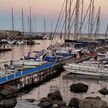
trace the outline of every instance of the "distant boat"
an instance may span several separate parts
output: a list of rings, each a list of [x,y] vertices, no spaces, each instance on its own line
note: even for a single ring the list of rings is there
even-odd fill
[[[21,60],[12,62],[12,65],[17,66],[39,66],[47,62],[45,61],[36,61],[32,59],[33,60]]]
[[[18,45],[25,45],[26,44],[25,40],[20,40],[15,43]]]
[[[8,41],[9,46],[10,45],[12,45],[16,44],[16,41],[14,40],[10,41]]]
[[[17,61],[11,61],[11,65],[18,66],[29,66],[27,67],[35,66],[35,67],[43,64],[47,62],[45,61],[43,61],[43,55],[38,57],[32,57],[30,56],[30,52],[28,52],[28,55],[23,57],[25,58]]]

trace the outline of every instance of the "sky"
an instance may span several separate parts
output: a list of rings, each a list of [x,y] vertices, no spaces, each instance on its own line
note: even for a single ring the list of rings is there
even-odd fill
[[[24,22],[26,27],[25,28],[26,32],[29,29],[27,24],[28,20],[27,20],[29,13],[29,8],[31,5],[32,15],[32,21],[34,21],[32,25],[35,32],[36,31],[44,31],[44,18],[46,22],[46,31],[51,31],[51,21],[52,23],[52,29],[54,29],[57,21],[58,15],[59,17],[60,10],[62,6],[63,0],[0,0],[0,29],[7,30],[5,29],[9,30],[13,27],[10,26],[12,25],[11,18],[11,10],[13,7],[14,11],[14,17],[15,29],[17,30],[21,30],[21,13],[22,7],[24,10]],[[97,12],[98,7],[101,6],[101,17],[102,21],[101,30],[103,32],[105,32],[106,26],[108,22],[108,0],[95,0],[95,4],[96,10]],[[85,0],[84,7],[86,11],[86,9],[90,0]],[[34,20],[35,18],[35,22]]]

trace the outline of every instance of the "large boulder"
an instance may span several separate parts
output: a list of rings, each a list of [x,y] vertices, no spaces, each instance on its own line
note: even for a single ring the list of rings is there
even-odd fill
[[[14,98],[18,96],[18,91],[15,87],[11,86],[3,86],[1,87],[0,88],[0,95],[4,97],[2,98],[6,98],[6,99],[10,98]]]
[[[51,99],[47,97],[43,97],[40,101],[40,103],[45,102],[52,102],[52,100]]]
[[[17,103],[16,99],[12,98],[14,99],[4,99],[1,101],[0,102],[0,107],[5,108],[10,108],[14,107]]]
[[[53,105],[52,104],[51,102],[41,102],[43,103],[39,103],[38,106],[42,108],[49,108]]]
[[[53,92],[48,94],[47,97],[53,100],[62,101],[63,99],[60,92],[57,90]]]
[[[83,99],[85,100],[80,100],[79,107],[80,108],[107,108],[107,103],[101,100],[97,99]]]
[[[79,108],[79,104],[80,100],[77,98],[72,98],[70,101],[68,106],[71,107],[75,108]]]
[[[48,108],[52,106],[52,100],[51,99],[47,97],[43,97],[40,101],[40,103],[38,105],[39,107],[44,108]]]
[[[70,91],[76,93],[86,93],[88,90],[88,86],[82,83],[76,83],[78,84],[74,84],[70,86]]]
[[[106,88],[104,88],[98,91],[103,95],[108,95],[108,89]]]

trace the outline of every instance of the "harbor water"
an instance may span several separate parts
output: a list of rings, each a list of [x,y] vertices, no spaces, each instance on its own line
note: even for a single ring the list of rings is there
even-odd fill
[[[48,93],[52,92],[53,91],[58,90],[60,91],[62,96],[63,96],[64,102],[65,100],[68,104],[70,100],[70,99],[74,97],[76,97],[80,99],[84,99],[86,97],[94,97],[98,96],[100,97],[107,102],[108,98],[107,94],[106,96],[101,95],[98,91],[104,87],[107,87],[108,89],[108,80],[103,81],[97,80],[78,79],[76,78],[68,79],[62,78],[68,73],[65,71],[58,77],[53,79],[48,82],[45,82],[44,84],[32,89],[29,93],[25,94],[20,94],[20,96],[18,98],[18,102],[15,108],[38,108],[37,104],[40,100],[42,97],[46,97]],[[45,49],[50,45],[51,41],[49,40],[37,40],[36,43],[41,43],[34,46],[25,46],[27,45],[19,46],[12,46],[12,51],[0,53],[0,60],[3,61],[18,60],[24,56],[27,55],[28,52],[35,51],[39,51],[43,49]],[[88,92],[83,94],[77,94],[70,92],[69,87],[73,84],[78,82],[83,83],[88,85]],[[27,99],[34,99],[37,100],[33,103],[30,103],[25,100]]]

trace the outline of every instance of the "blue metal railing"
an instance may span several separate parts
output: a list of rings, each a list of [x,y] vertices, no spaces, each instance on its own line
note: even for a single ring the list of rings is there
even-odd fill
[[[53,66],[57,64],[55,63],[48,63],[50,64],[43,65],[39,67],[37,67],[33,69],[28,70],[21,72],[16,73],[5,76],[0,78],[0,84],[2,84],[9,81],[19,78],[23,76],[31,74],[35,72],[38,72],[39,71]]]

